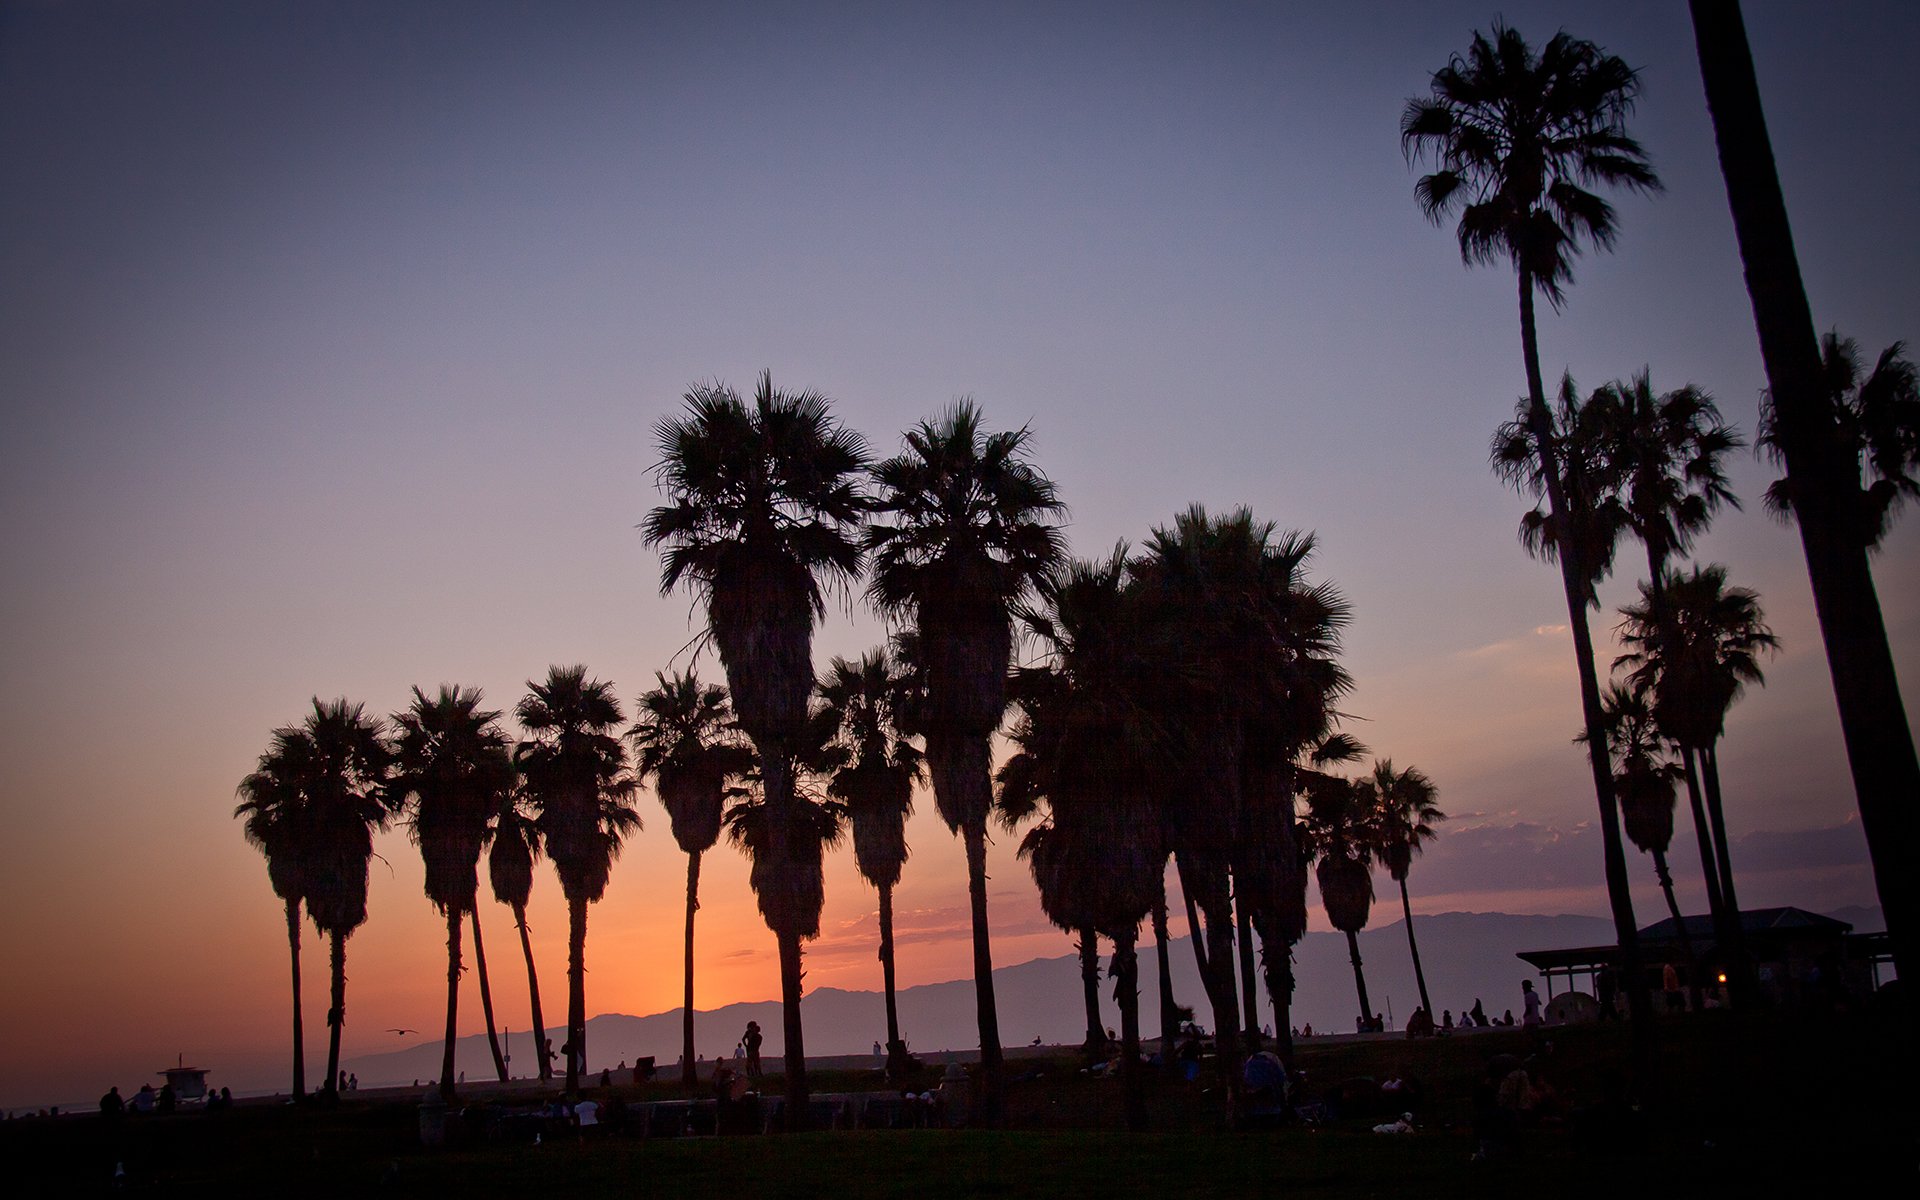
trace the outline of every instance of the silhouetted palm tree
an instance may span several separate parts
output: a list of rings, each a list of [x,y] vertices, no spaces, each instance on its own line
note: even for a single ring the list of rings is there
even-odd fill
[[[543,1082],[551,1079],[550,1042],[544,1020],[526,916],[534,875],[534,866],[541,853],[541,839],[536,821],[526,810],[524,790],[518,787],[500,798],[489,834],[488,866],[490,885],[496,900],[511,907],[519,934],[528,977],[533,1044],[537,1077]]]
[[[1897,969],[1905,978],[1920,974],[1914,931],[1920,928],[1920,902],[1908,861],[1920,829],[1912,797],[1920,794],[1920,764],[1904,705],[1865,546],[1859,545],[1856,497],[1860,481],[1857,451],[1838,436],[1824,393],[1815,329],[1799,270],[1738,0],[1690,0],[1699,61],[1774,408],[1773,439],[1788,468],[1801,538],[1860,811]]]
[[[788,1121],[804,1122],[807,1092],[801,1011],[802,939],[818,928],[820,893],[811,886],[810,839],[795,791],[793,757],[805,736],[814,677],[811,656],[813,627],[825,610],[821,582],[844,583],[858,577],[863,557],[855,536],[867,507],[858,483],[866,458],[861,437],[835,423],[822,394],[777,392],[763,372],[751,408],[725,385],[699,385],[686,395],[686,415],[661,421],[656,429],[661,459],[655,473],[670,502],[650,512],[643,527],[649,544],[664,544],[662,592],[689,582],[706,604],[709,628],[725,670],[737,719],[755,746],[764,778],[764,858],[755,858],[767,887],[759,893],[760,907],[776,937],[780,954]]]
[[[1036,579],[1064,559],[1064,541],[1055,521],[1064,511],[1052,483],[1027,459],[1028,430],[984,433],[977,407],[965,400],[905,433],[906,451],[874,467],[876,513],[885,519],[867,530],[866,545],[875,560],[869,594],[881,612],[902,620],[916,632],[925,689],[918,718],[940,817],[965,840],[973,930],[974,968],[985,1090],[985,1122],[997,1125],[1004,1101],[1004,1075],[994,995],[986,890],[986,823],[992,804],[990,741],[1005,715],[1012,642],[1012,610]]]
[[[1855,536],[1869,549],[1878,548],[1900,506],[1920,493],[1920,388],[1914,364],[1905,355],[1905,342],[1895,342],[1883,351],[1870,371],[1865,371],[1857,342],[1831,331],[1821,337],[1822,395],[1838,441],[1855,458],[1851,498]],[[1770,397],[1763,402],[1760,444],[1777,464],[1785,463],[1779,422]],[[1770,484],[1765,495],[1768,508],[1787,521],[1795,515],[1796,485],[1785,477]]]
[[[509,794],[516,780],[506,736],[498,724],[499,712],[480,709],[480,691],[443,684],[431,700],[416,686],[412,707],[393,715],[395,767],[390,783],[393,808],[401,809],[411,801],[410,831],[425,863],[425,894],[447,921],[447,1009],[440,1091],[449,1104],[456,1099],[455,1063],[462,918],[477,909],[479,857],[502,796]],[[506,1078],[496,1039],[493,1046],[499,1077]]]
[[[244,818],[245,838],[265,855],[271,886],[284,905],[291,962],[293,1035],[292,1096],[297,1100],[305,1097],[304,1056],[300,956],[300,909],[305,893],[307,869],[304,823],[307,818],[305,789],[313,771],[312,742],[298,726],[274,729],[269,749],[260,756],[256,770],[243,780],[236,791],[242,798],[233,815]]]
[[[1422,1007],[1432,1012],[1414,932],[1407,881],[1412,859],[1438,834],[1435,825],[1447,817],[1437,806],[1437,792],[1430,779],[1415,767],[1396,772],[1390,760],[1378,760],[1369,781],[1378,804],[1379,856],[1392,878],[1399,886],[1403,903],[1403,914]]]
[[[1756,592],[1727,585],[1726,569],[1716,564],[1684,574],[1669,571],[1665,585],[1665,625],[1659,624],[1652,610],[1651,585],[1642,585],[1642,604],[1622,609],[1621,642],[1628,652],[1616,659],[1615,667],[1630,669],[1629,685],[1651,697],[1652,714],[1662,734],[1699,756],[1723,902],[1733,916],[1736,935],[1739,909],[1732,873],[1717,768],[1717,743],[1723,733],[1726,714],[1747,683],[1764,683],[1757,655],[1777,649],[1778,641],[1764,623]],[[1744,962],[1737,937],[1732,947],[1737,967]]]
[[[899,1063],[905,1053],[898,1023],[893,932],[893,894],[908,855],[904,824],[912,812],[912,789],[924,776],[922,752],[903,731],[902,708],[907,681],[883,648],[867,652],[857,663],[836,656],[818,683],[818,740],[837,751],[830,770],[828,794],[846,806],[858,870],[878,890],[879,956],[882,965],[889,1062]]]
[[[1156,710],[1154,685],[1165,678],[1138,600],[1125,589],[1126,551],[1122,545],[1103,563],[1073,563],[1045,573],[1037,584],[1039,603],[1021,614],[1049,651],[1049,667],[1022,671],[1017,692],[1022,713],[1014,738],[1020,750],[1001,770],[1002,815],[1009,819],[1045,803],[1049,818],[1022,841],[1045,911],[1061,927],[1108,936],[1114,948],[1111,972],[1121,1016],[1121,1058],[1129,1129],[1144,1128],[1145,1108],[1139,1081],[1137,929],[1160,898],[1166,857],[1157,800],[1168,761],[1165,727]]]
[[[1363,1021],[1373,1017],[1364,979],[1356,934],[1367,925],[1374,896],[1372,865],[1381,840],[1379,828],[1380,805],[1371,783],[1321,775],[1309,789],[1305,831],[1324,908],[1331,924],[1347,937]]]
[[[588,905],[602,898],[625,837],[642,826],[631,800],[637,786],[627,773],[624,746],[614,731],[624,718],[611,683],[588,679],[585,666],[552,667],[544,683],[528,682],[529,692],[516,707],[516,717],[528,735],[514,750],[545,849],[555,867],[569,910],[569,999],[566,1090],[576,1094],[585,1060],[584,952]]]
[[[658,686],[638,699],[638,718],[628,734],[636,752],[636,775],[641,782],[653,777],[662,805],[667,809],[674,838],[688,858],[685,915],[682,1082],[689,1089],[696,1087],[696,1054],[694,1034],[694,928],[701,857],[718,841],[726,800],[739,793],[731,782],[752,769],[752,753],[732,732],[734,724],[724,687],[702,685],[692,672],[656,675]]]
[[[1516,270],[1527,395],[1524,420],[1533,437],[1548,521],[1559,530],[1573,522],[1539,360],[1535,320],[1536,291],[1558,309],[1582,244],[1610,249],[1618,230],[1613,206],[1589,188],[1599,185],[1650,193],[1661,186],[1640,145],[1624,131],[1639,88],[1637,72],[1591,43],[1559,32],[1536,52],[1517,31],[1496,22],[1491,37],[1476,32],[1469,50],[1432,74],[1429,96],[1408,100],[1400,125],[1402,147],[1412,161],[1431,154],[1436,170],[1417,181],[1416,200],[1435,223],[1458,210],[1457,234],[1463,258],[1469,265],[1509,261]],[[1617,808],[1601,725],[1600,689],[1587,619],[1593,581],[1605,575],[1571,533],[1554,533],[1576,656],[1592,778],[1599,807],[1606,881],[1625,975],[1638,980],[1638,948]],[[1642,988],[1630,988],[1637,1063],[1652,1067],[1650,1011]]]
[[[337,1096],[340,1039],[345,1007],[345,941],[367,917],[368,871],[374,833],[385,829],[393,816],[393,800],[387,786],[393,756],[384,739],[383,721],[366,713],[363,705],[337,700],[323,704],[315,698],[313,708],[299,732],[312,744],[306,753],[310,771],[303,782],[307,910],[318,928],[329,937],[331,989],[328,1071],[324,1091]]]
[[[1616,766],[1615,781],[1622,808],[1624,830],[1631,843],[1652,857],[1663,894],[1689,965],[1689,991],[1697,995],[1699,976],[1694,960],[1693,941],[1677,903],[1666,856],[1673,835],[1677,785],[1684,768],[1664,757],[1661,736],[1645,694],[1616,683],[1610,686],[1605,702],[1611,753]]]
[[[1656,631],[1665,630],[1665,576],[1670,560],[1686,553],[1721,505],[1740,507],[1727,485],[1719,460],[1742,443],[1734,432],[1722,424],[1710,397],[1690,385],[1655,397],[1648,372],[1644,372],[1628,384],[1607,385],[1594,394],[1592,432],[1612,466],[1612,486],[1618,490],[1618,513],[1646,549],[1652,586],[1648,600]],[[1722,942],[1730,947],[1740,940],[1737,916],[1723,902],[1693,750],[1682,747],[1682,763],[1695,823],[1710,910]]]

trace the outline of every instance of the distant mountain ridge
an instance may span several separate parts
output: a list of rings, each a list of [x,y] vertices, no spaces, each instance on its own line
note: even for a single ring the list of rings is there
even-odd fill
[[[1611,942],[1612,923],[1596,917],[1444,913],[1416,917],[1415,928],[1434,1005],[1458,1014],[1480,999],[1492,1016],[1519,1005],[1520,981],[1533,973],[1514,956],[1524,950]],[[1077,1044],[1085,1033],[1077,957],[1067,955],[998,968],[995,983],[1003,1039],[1011,1046],[1030,1042]],[[1297,990],[1292,1020],[1327,1033],[1352,1030],[1358,1007],[1345,936],[1310,932],[1295,951]],[[865,1055],[884,1034],[883,998],[878,992],[822,988],[807,993],[803,1006],[809,1056]],[[903,1034],[917,1051],[977,1048],[973,982],[959,979],[905,988],[897,993]],[[664,1069],[678,1062],[681,1040],[680,1008],[649,1015],[601,1014],[587,1023],[591,1071],[651,1054]],[[1358,935],[1372,1003],[1398,1026],[1418,1002],[1402,921]],[[759,1021],[768,1039],[762,1053],[771,1059],[780,1053],[780,1008],[776,1001],[738,1003],[696,1012],[696,1046],[703,1058],[730,1055],[748,1020]],[[443,1048],[435,1039],[396,1051],[351,1058],[343,1065],[369,1087],[437,1077]],[[1212,1024],[1188,938],[1181,937],[1169,947],[1176,1000],[1195,1007],[1202,1025]],[[1148,1036],[1158,1029],[1157,956],[1151,942],[1141,949],[1141,1025]],[[456,1067],[476,1080],[493,1077],[485,1035],[469,1035],[456,1043]],[[514,1074],[530,1075],[531,1039],[523,1031],[513,1038]],[[1109,982],[1102,980],[1102,1017],[1117,1029],[1118,1017]],[[1271,1009],[1262,997],[1262,1025],[1271,1024]]]

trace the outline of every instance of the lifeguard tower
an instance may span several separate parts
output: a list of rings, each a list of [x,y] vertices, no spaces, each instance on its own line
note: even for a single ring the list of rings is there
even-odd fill
[[[196,1067],[184,1067],[184,1054],[177,1057],[176,1067],[162,1069],[159,1073],[164,1075],[178,1102],[204,1102],[208,1094],[206,1079],[209,1069]]]

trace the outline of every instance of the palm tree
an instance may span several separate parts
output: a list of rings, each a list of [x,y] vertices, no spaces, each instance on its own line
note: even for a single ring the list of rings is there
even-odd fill
[[[1175,761],[1163,810],[1167,845],[1174,855],[1195,933],[1196,953],[1211,1005],[1222,1064],[1237,1060],[1241,1010],[1234,970],[1236,944],[1235,883],[1242,903],[1262,890],[1251,877],[1263,862],[1280,862],[1285,856],[1272,845],[1257,845],[1248,837],[1247,746],[1264,738],[1289,704],[1302,699],[1297,648],[1282,599],[1313,544],[1310,535],[1276,535],[1272,522],[1257,521],[1245,507],[1217,517],[1196,504],[1175,518],[1174,526],[1154,528],[1143,554],[1132,565],[1148,627],[1166,642],[1158,661],[1180,664],[1162,683]],[[1231,1112],[1238,1117],[1241,1080],[1229,1071],[1223,1080]],[[1195,907],[1205,918],[1204,953],[1194,915]]]
[[[1040,603],[1020,615],[1050,651],[1050,667],[1021,672],[1018,752],[1000,771],[1003,819],[1045,803],[1049,818],[1022,841],[1045,910],[1056,925],[1081,932],[1083,946],[1096,933],[1108,936],[1114,947],[1111,972],[1121,1016],[1121,1058],[1129,1129],[1144,1128],[1145,1107],[1138,1077],[1140,1041],[1136,942],[1138,927],[1160,899],[1166,857],[1157,802],[1167,758],[1165,728],[1156,711],[1154,683],[1164,679],[1138,597],[1125,589],[1126,549],[1123,545],[1102,563],[1074,563],[1048,571],[1036,585]]]
[[[1065,512],[1053,485],[1027,458],[1028,430],[985,433],[978,408],[964,400],[905,434],[906,450],[872,469],[878,492],[873,508],[887,520],[868,527],[865,544],[875,560],[869,595],[881,611],[910,625],[917,635],[925,688],[919,716],[938,812],[966,846],[973,933],[974,968],[987,1124],[997,1124],[1004,1103],[1004,1072],[994,996],[986,888],[986,823],[992,804],[990,741],[1005,715],[1012,646],[1012,609],[1038,578],[1065,559],[1064,541],[1055,520]]]
[[[1859,542],[1859,452],[1839,435],[1823,383],[1820,356],[1774,161],[1738,0],[1690,0],[1699,61],[1772,398],[1772,440],[1785,463],[1860,812],[1897,968],[1911,978],[1920,968],[1913,938],[1920,910],[1907,859],[1920,834],[1911,797],[1920,794],[1920,769],[1866,549]]]
[[[489,835],[488,866],[490,886],[496,900],[512,909],[522,945],[529,986],[532,1034],[537,1076],[543,1083],[551,1079],[550,1042],[544,1020],[526,915],[534,877],[534,866],[542,851],[539,827],[527,808],[524,789],[517,787],[500,797]]]
[[[345,941],[367,917],[368,872],[374,833],[385,829],[394,814],[394,800],[387,786],[393,755],[384,738],[383,721],[366,713],[364,705],[337,700],[323,704],[318,698],[299,733],[311,744],[306,751],[309,770],[300,786],[304,797],[306,905],[318,929],[328,936],[330,965],[329,1052],[325,1093],[337,1097],[340,1036],[345,1019]]]
[[[694,1036],[694,928],[701,857],[718,842],[726,799],[739,793],[730,782],[752,768],[752,753],[732,735],[734,724],[724,687],[702,685],[693,672],[655,675],[659,686],[638,698],[639,717],[627,735],[636,752],[636,776],[642,782],[653,777],[662,805],[667,809],[674,838],[688,858],[685,917],[682,1083],[689,1090],[696,1086],[696,1054]]]
[[[1370,782],[1379,807],[1379,855],[1401,892],[1404,919],[1422,1007],[1432,1012],[1414,932],[1407,881],[1413,857],[1438,835],[1435,825],[1447,817],[1437,806],[1437,792],[1430,779],[1415,767],[1396,772],[1390,760],[1377,760]]]
[[[306,889],[305,786],[312,773],[312,742],[299,727],[274,729],[269,749],[260,756],[256,770],[243,779],[236,792],[243,800],[235,809],[234,817],[246,819],[243,828],[247,841],[261,851],[266,858],[271,888],[284,905],[291,962],[293,1035],[292,1094],[296,1101],[305,1097],[305,1087],[300,955],[300,909]]]
[[[555,867],[569,910],[569,989],[566,1091],[575,1094],[585,1062],[584,952],[588,905],[602,898],[625,837],[642,825],[631,800],[637,786],[627,773],[624,746],[614,731],[624,718],[611,683],[588,679],[585,666],[565,667],[553,666],[544,683],[528,682],[529,693],[516,707],[516,717],[528,735],[514,750],[545,849]]]
[[[479,858],[501,797],[511,791],[515,778],[506,736],[498,724],[499,712],[480,709],[480,691],[443,684],[432,700],[416,686],[412,707],[393,715],[395,769],[389,785],[393,808],[401,809],[411,800],[411,832],[425,863],[425,894],[446,920],[448,961],[446,1022],[440,1092],[449,1103],[455,1102],[458,984],[461,971],[461,919],[477,911]],[[496,1040],[492,1044],[501,1079],[506,1079]]]
[[[1689,990],[1698,1008],[1698,970],[1694,960],[1693,941],[1677,903],[1666,857],[1673,834],[1678,781],[1684,768],[1664,757],[1661,737],[1646,695],[1617,683],[1610,686],[1605,702],[1611,753],[1616,766],[1615,781],[1622,808],[1624,830],[1630,842],[1653,858],[1656,874],[1689,965]]]
[[[757,750],[765,791],[764,861],[755,859],[768,884],[759,905],[778,941],[781,969],[788,1121],[804,1122],[807,1092],[801,1011],[802,938],[818,928],[819,902],[808,883],[809,835],[795,790],[793,757],[804,737],[814,679],[811,655],[814,624],[825,613],[821,581],[845,584],[859,574],[863,556],[855,536],[867,506],[857,483],[866,459],[863,440],[833,421],[824,395],[776,391],[763,371],[751,408],[725,385],[698,385],[686,395],[687,412],[655,427],[661,459],[655,473],[670,502],[650,512],[643,526],[649,545],[664,544],[662,592],[688,582],[706,604],[710,631],[725,670],[737,719]]]
[[[1380,805],[1371,780],[1351,780],[1322,775],[1310,786],[1304,834],[1313,859],[1323,906],[1331,924],[1347,936],[1363,1022],[1373,1017],[1364,979],[1356,934],[1367,925],[1374,896],[1372,865],[1380,839]]]
[[[1833,331],[1821,336],[1821,396],[1840,444],[1850,451],[1856,463],[1851,482],[1854,534],[1869,550],[1878,548],[1901,505],[1920,494],[1920,403],[1920,381],[1913,363],[1905,355],[1905,342],[1896,342],[1882,351],[1871,371],[1865,372],[1858,343]],[[1786,463],[1778,415],[1769,395],[1763,402],[1760,445],[1778,465]],[[1797,514],[1795,482],[1789,477],[1771,483],[1765,495],[1768,508],[1785,520]]]
[[[1524,410],[1551,524],[1554,534],[1579,677],[1591,772],[1600,815],[1605,873],[1624,972],[1629,979],[1639,979],[1637,942],[1617,809],[1601,726],[1600,691],[1587,619],[1592,582],[1603,575],[1570,530],[1573,520],[1539,361],[1534,305],[1537,291],[1557,310],[1582,244],[1609,249],[1618,231],[1613,207],[1588,187],[1602,185],[1649,193],[1661,187],[1640,145],[1624,131],[1640,86],[1636,71],[1591,43],[1559,32],[1536,52],[1517,31],[1496,22],[1491,37],[1476,32],[1470,49],[1433,74],[1428,97],[1409,99],[1400,124],[1402,147],[1412,162],[1431,154],[1436,170],[1420,178],[1414,191],[1422,211],[1437,224],[1458,209],[1457,235],[1463,259],[1470,265],[1509,261],[1516,271],[1527,396]],[[1643,988],[1630,988],[1637,1063],[1652,1068],[1651,1015]]]
[[[1665,576],[1669,560],[1685,553],[1722,505],[1739,508],[1720,465],[1721,457],[1742,444],[1736,433],[1722,424],[1710,396],[1691,385],[1655,397],[1646,371],[1629,383],[1605,386],[1593,395],[1594,432],[1611,464],[1619,516],[1646,548],[1652,585],[1649,601],[1657,630],[1665,631]],[[1737,917],[1723,904],[1692,750],[1683,748],[1682,761],[1697,832],[1710,908],[1723,941],[1738,941]]]
[[[837,749],[827,793],[846,807],[850,820],[856,863],[862,876],[878,889],[879,956],[882,967],[889,1062],[900,1063],[905,1053],[897,1015],[893,928],[893,894],[908,855],[904,824],[912,812],[912,788],[924,777],[923,754],[903,731],[905,676],[882,648],[865,653],[857,663],[836,656],[819,682],[816,715],[821,743]]]
[[[1615,668],[1628,668],[1630,686],[1651,696],[1653,717],[1664,735],[1699,757],[1723,905],[1731,916],[1732,952],[1739,974],[1744,974],[1738,923],[1739,908],[1731,868],[1717,765],[1717,745],[1730,707],[1747,683],[1764,684],[1757,655],[1778,649],[1778,640],[1764,624],[1756,592],[1727,585],[1727,569],[1716,564],[1684,574],[1669,571],[1664,585],[1664,626],[1653,610],[1652,585],[1642,586],[1642,604],[1622,609],[1621,641],[1628,651],[1616,660]]]

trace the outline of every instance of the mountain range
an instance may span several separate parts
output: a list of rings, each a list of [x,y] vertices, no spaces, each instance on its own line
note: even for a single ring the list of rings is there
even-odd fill
[[[1596,917],[1447,913],[1416,917],[1415,929],[1434,1007],[1460,1014],[1479,998],[1491,1016],[1519,1005],[1520,981],[1533,971],[1514,956],[1522,950],[1605,944],[1613,940],[1611,923]],[[994,973],[1002,1040],[1011,1047],[1031,1042],[1078,1044],[1085,1033],[1078,960],[1070,954],[998,968]],[[1297,946],[1293,1022],[1325,1032],[1350,1031],[1359,1009],[1345,935],[1314,931]],[[973,1050],[978,1046],[973,982],[960,979],[904,988],[897,995],[903,1035],[916,1052]],[[884,1033],[883,997],[877,992],[821,988],[808,992],[802,1004],[809,1057],[867,1055]],[[600,1014],[587,1023],[591,1071],[652,1055],[664,1069],[678,1062],[681,1042],[681,1009],[646,1015]],[[1358,938],[1372,1004],[1399,1025],[1418,1002],[1403,921],[1365,930]],[[731,1054],[748,1021],[759,1021],[767,1039],[762,1054],[771,1060],[781,1053],[781,1016],[777,1001],[734,1003],[696,1013],[696,1048],[705,1059]],[[442,1061],[442,1044],[434,1038],[400,1050],[348,1059],[344,1064],[367,1088],[436,1078]],[[1176,1001],[1196,1008],[1201,1025],[1212,1025],[1189,938],[1180,937],[1169,948]],[[1141,1027],[1147,1037],[1158,1030],[1157,953],[1149,940],[1140,953]],[[455,1051],[458,1068],[477,1081],[493,1074],[484,1034],[461,1037]],[[516,1075],[529,1074],[531,1042],[523,1030],[511,1043]],[[1877,909],[1834,914],[1862,929],[1877,927]],[[1102,1016],[1108,1027],[1119,1026],[1110,985],[1102,983]],[[1271,1024],[1272,1012],[1262,999],[1262,1024]]]

